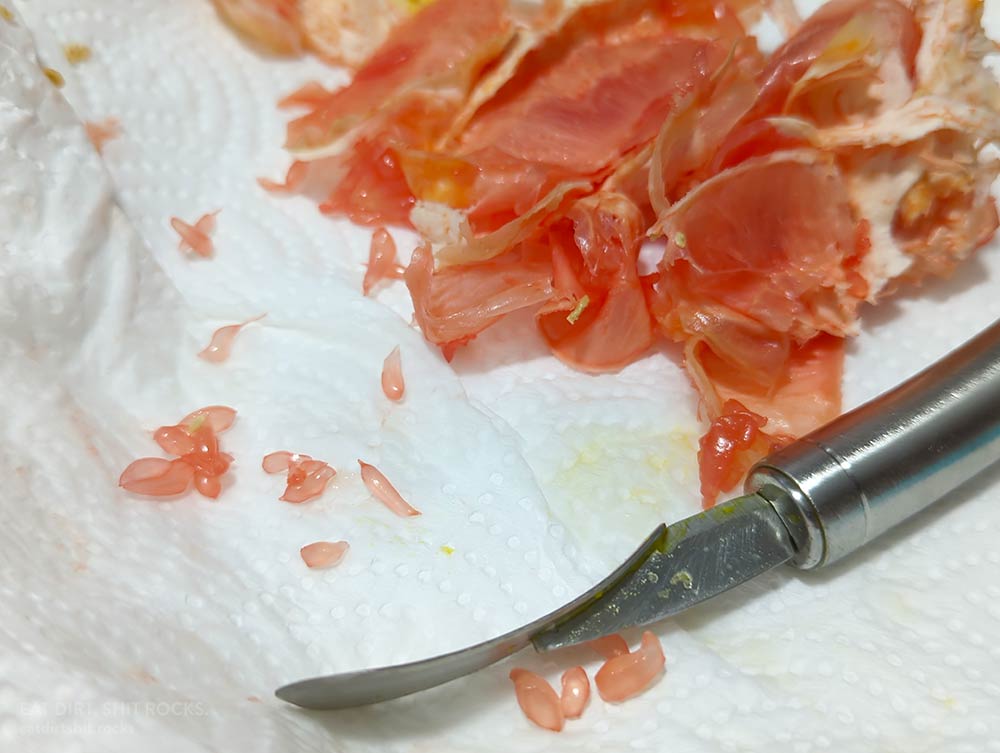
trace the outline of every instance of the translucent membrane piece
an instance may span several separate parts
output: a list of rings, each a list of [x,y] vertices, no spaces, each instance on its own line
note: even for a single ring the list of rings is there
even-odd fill
[[[300,503],[308,501],[321,495],[332,478],[336,475],[336,471],[325,462],[311,459],[307,456],[296,456],[302,459],[292,459],[289,465],[287,484],[285,491],[279,499],[283,501],[294,503]]]
[[[217,433],[222,433],[231,427],[236,415],[236,410],[226,406],[214,405],[216,406],[208,406],[194,411],[183,418],[180,423],[181,426],[189,426],[200,419],[206,421],[212,430]]]
[[[595,681],[599,694],[605,701],[618,702],[634,696],[646,689],[663,669],[665,662],[665,658],[658,638],[650,630],[642,633],[641,645],[635,652],[618,656],[608,660],[596,674]]]
[[[193,467],[180,460],[169,460],[161,458],[142,458],[131,463],[120,476],[119,485],[130,492],[150,496],[172,496],[185,492],[191,485],[194,474]]]
[[[210,257],[214,249],[214,245],[210,237],[215,227],[215,218],[219,210],[201,216],[193,226],[176,217],[171,217],[170,224],[180,237],[179,249],[183,251],[189,250],[204,258]]]
[[[107,118],[102,121],[86,121],[84,124],[87,135],[89,139],[99,154],[103,153],[103,148],[107,142],[120,136],[121,132],[119,122],[114,118]]]
[[[237,324],[228,325],[215,330],[208,346],[197,354],[200,358],[213,363],[221,363],[229,358],[231,351],[232,345],[237,335],[246,325],[258,321],[267,314],[262,314]]]
[[[588,645],[607,660],[629,653],[629,649],[627,644],[620,634],[612,634],[600,638],[589,641]]]
[[[305,180],[308,175],[309,167],[307,162],[299,161],[294,161],[287,170],[283,183],[262,177],[257,179],[258,184],[267,191],[276,193],[291,192],[297,189]]]
[[[349,549],[349,543],[344,541],[336,542],[316,542],[305,546],[300,549],[300,554],[305,564],[312,569],[332,567],[340,563]]]
[[[396,514],[402,517],[416,516],[422,514],[406,502],[395,488],[377,468],[359,459],[362,479],[369,491],[380,501]]]
[[[379,227],[374,232],[371,240],[368,265],[363,281],[363,292],[366,296],[381,281],[385,279],[402,279],[405,269],[397,262],[397,251],[394,240],[384,227]]]
[[[404,397],[405,385],[401,362],[400,350],[397,345],[385,359],[381,376],[381,384],[385,396],[392,401],[399,401]]]
[[[564,725],[564,716],[560,699],[556,692],[546,680],[538,675],[527,670],[516,668],[510,672],[509,678],[513,681],[518,703],[527,718],[540,727],[554,731],[561,731]]]
[[[590,696],[590,682],[583,667],[577,666],[566,671],[561,678],[562,689],[560,701],[564,717],[568,719],[575,719],[581,716]]]

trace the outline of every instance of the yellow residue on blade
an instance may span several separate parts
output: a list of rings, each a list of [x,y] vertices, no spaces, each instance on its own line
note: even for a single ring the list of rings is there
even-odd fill
[[[67,61],[72,65],[77,65],[90,59],[92,55],[92,50],[87,45],[75,43],[71,43],[63,46],[63,51]]]
[[[692,589],[693,585],[693,578],[687,570],[681,570],[674,574],[669,581],[671,585],[681,585],[686,590]]]
[[[10,23],[14,23],[14,18],[13,13],[6,7],[0,4],[0,18]]]
[[[44,74],[55,87],[60,88],[66,83],[64,77],[56,70],[49,67],[42,68]]]
[[[450,556],[456,552],[454,548],[448,545],[442,545],[439,550],[446,555]]]

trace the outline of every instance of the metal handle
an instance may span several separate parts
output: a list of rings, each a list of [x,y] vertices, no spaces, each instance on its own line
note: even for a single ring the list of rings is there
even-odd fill
[[[767,497],[786,521],[798,552],[791,563],[806,570],[836,561],[946,495],[1000,458],[1000,321],[973,339],[896,388],[846,414],[755,465],[747,481],[747,490]]]

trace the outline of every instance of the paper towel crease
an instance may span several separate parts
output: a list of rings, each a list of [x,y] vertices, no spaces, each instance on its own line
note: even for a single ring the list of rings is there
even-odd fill
[[[680,751],[999,751],[1000,563],[995,473],[826,576],[776,571],[659,627],[668,671],[648,693],[619,706],[598,699],[559,736],[535,729],[520,715],[507,677],[511,662],[430,692],[359,712],[316,714],[290,708],[272,697],[276,685],[308,675],[415,659],[496,635],[567,600],[618,562],[658,523],[698,509],[694,455],[698,426],[694,396],[672,349],[664,347],[616,375],[581,375],[554,361],[518,316],[485,332],[448,366],[411,326],[408,295],[398,282],[365,299],[360,293],[370,231],[321,217],[307,199],[267,195],[254,182],[287,166],[276,99],[310,78],[334,85],[345,76],[314,61],[268,61],[246,48],[218,21],[208,1],[17,2],[22,18],[0,24],[0,338],[0,604],[0,740],[30,751],[509,751],[673,750]],[[846,401],[855,405],[922,367],[1000,315],[996,244],[953,277],[866,313],[864,331],[847,352]],[[220,500],[148,501],[117,490],[117,474],[135,457],[158,454],[149,432],[210,402],[232,405],[240,415],[221,443],[238,458]],[[328,460],[339,472],[322,498],[302,506],[278,502],[284,482],[259,470],[261,457],[282,448]],[[178,252],[169,216],[193,217],[220,207],[213,260],[191,259]],[[423,516],[402,521],[369,497],[356,471],[358,458],[377,464]],[[267,318],[241,332],[230,360],[218,366],[195,357],[215,328],[267,311]],[[519,655],[515,661],[554,680],[570,665],[597,669],[597,657],[580,648],[549,656]],[[341,539],[352,548],[338,568],[309,572],[297,552],[306,542]],[[379,382],[382,361],[395,345],[401,346],[408,393],[399,406],[384,399]],[[103,163],[87,142],[80,120],[119,119],[123,134],[106,145]],[[64,43],[87,43],[92,59],[72,67],[60,56]],[[60,93],[41,75],[34,49],[67,79]],[[405,262],[414,236],[394,231]]]

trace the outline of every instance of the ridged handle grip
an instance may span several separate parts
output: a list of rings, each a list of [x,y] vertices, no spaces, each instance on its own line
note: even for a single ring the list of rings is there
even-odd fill
[[[1000,321],[973,339],[896,388],[846,414],[762,461],[751,471],[746,490],[760,493],[770,499],[790,529],[798,551],[793,564],[808,570],[838,560],[938,500],[1000,459]]]

